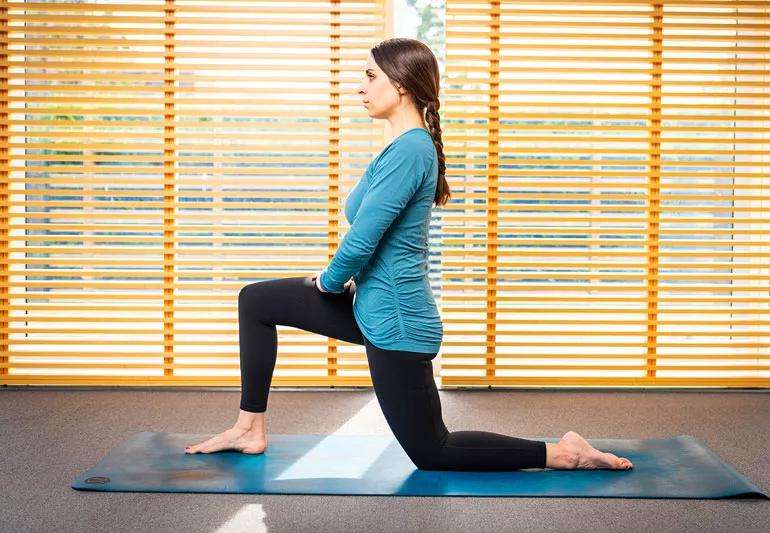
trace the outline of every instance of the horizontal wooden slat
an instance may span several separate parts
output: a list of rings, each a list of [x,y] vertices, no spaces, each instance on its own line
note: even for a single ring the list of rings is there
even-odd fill
[[[126,32],[125,28],[116,27],[64,26],[57,26],[29,25],[16,28],[9,26],[10,35],[29,34],[37,36],[44,35],[76,35],[80,36],[99,35],[113,36],[117,40]],[[246,39],[255,37],[252,28],[228,29],[174,28],[173,35],[183,37],[194,37],[200,40],[203,45],[204,40],[213,37],[233,37],[238,36]],[[345,22],[338,25],[331,24],[325,29],[315,29],[303,28],[301,32],[303,37],[316,37],[324,39],[342,36],[375,39],[378,34],[376,30],[364,30],[348,29]],[[164,28],[157,23],[155,27],[134,27],[130,29],[131,35],[164,35]],[[274,30],[259,29],[259,37],[284,37],[291,27],[288,23],[288,28],[280,28],[273,24]],[[368,26],[376,26],[373,20]],[[324,27],[323,23],[315,27]]]
[[[3,382],[12,385],[54,385],[97,386],[155,386],[159,387],[180,386],[199,386],[203,387],[220,386],[240,387],[240,375],[231,377],[211,375],[195,376],[191,375],[119,376],[105,372],[91,376],[68,373],[64,376],[48,375],[20,374],[3,374]],[[331,375],[327,376],[305,376],[297,375],[283,376],[275,374],[272,379],[271,386],[278,387],[295,387],[299,386],[310,387],[348,386],[353,387],[372,387],[370,376]]]
[[[575,196],[579,195],[581,189],[617,189],[646,191],[647,187],[645,183],[594,181],[587,182],[573,181],[546,181],[532,182],[518,179],[510,182],[504,182],[504,185],[519,189],[530,188],[543,189],[574,190]],[[132,178],[129,182],[118,179],[111,182],[104,178],[92,178],[81,176],[76,179],[70,178],[36,178],[31,182],[25,178],[7,179],[8,183],[44,185],[65,184],[75,186],[98,184],[105,187],[104,191],[111,191],[106,187],[136,187],[142,185],[151,185],[157,187],[159,193],[162,183],[157,180]],[[729,191],[752,190],[764,191],[767,187],[761,183],[705,183],[690,182],[686,183],[662,183],[664,190],[701,190],[712,191],[725,190]],[[252,180],[236,179],[221,180],[218,187],[253,187],[257,185],[273,194],[281,192],[280,185],[272,181],[256,183]],[[310,179],[292,178],[291,185],[297,187],[301,186],[316,187],[327,186],[328,182],[322,178]],[[339,186],[354,186],[360,176],[354,180],[340,178]],[[200,185],[192,180],[180,179],[174,181],[179,186]],[[468,182],[464,187],[469,188],[483,185],[483,183]],[[492,193],[486,197],[495,197]],[[709,173],[708,178],[715,177]],[[106,227],[101,224],[96,227]],[[724,195],[729,199],[731,195]]]
[[[535,38],[555,40],[567,35],[589,41],[625,41],[636,38],[641,42],[648,41],[652,36],[651,32],[630,34],[626,33],[609,33],[593,34],[574,28],[572,32],[556,36],[551,27],[540,31],[529,31],[525,32],[500,30],[501,31],[483,30],[472,31],[452,30],[446,30],[446,37],[450,40],[460,40],[470,38],[488,38],[494,34],[504,39],[519,38],[533,39]],[[767,38],[760,35],[730,35],[726,34],[690,35],[667,33],[664,38],[668,41],[686,41],[710,43],[727,42],[750,43],[749,46],[763,45]],[[623,50],[623,44],[613,48],[617,50]],[[732,26],[734,31],[737,26]]]
[[[161,197],[174,197],[177,203],[193,202],[200,198],[212,201],[198,207],[209,207],[222,205],[212,200],[225,198],[266,199],[296,199],[297,192],[268,190],[264,191],[243,191],[177,190],[172,191],[139,189],[126,187],[122,188],[84,189],[26,189],[24,195],[30,197],[45,197],[56,196],[58,200],[43,200],[35,203],[53,207],[68,202],[70,198],[97,197],[109,196],[113,199],[123,197],[145,197],[149,199]],[[479,199],[486,200],[483,204],[473,204],[473,208],[479,208],[489,203],[490,199],[507,200],[514,200],[521,204],[528,204],[527,200],[537,200],[540,205],[553,205],[555,210],[563,210],[563,204],[558,200],[566,200],[586,202],[590,200],[601,200],[605,202],[615,200],[633,204],[637,207],[641,207],[643,202],[649,202],[653,196],[646,194],[556,192],[538,193],[526,193],[522,192],[489,194],[472,192],[466,193],[458,192],[452,196],[459,200]],[[709,204],[716,203],[761,200],[770,201],[770,190],[766,194],[752,195],[743,195],[739,194],[718,196],[676,194],[661,194],[656,196],[660,201],[673,202],[691,202],[680,207],[680,210],[693,209],[711,210],[714,206]],[[328,198],[328,191],[302,191],[303,198]],[[296,207],[321,207],[333,205],[329,202],[303,205]],[[615,208],[621,205],[612,203],[605,203],[596,207]],[[594,188],[601,188],[601,184],[595,184]],[[277,207],[278,202],[273,202],[273,207]],[[235,207],[240,202],[232,202]],[[250,202],[257,206],[261,206],[256,202]],[[14,202],[20,204],[29,202]]]
[[[324,164],[361,163],[367,161],[367,157],[338,157],[328,154],[321,154],[311,157],[288,156],[284,157],[250,156],[245,155],[240,157],[212,155],[208,157],[181,153],[177,156],[136,155],[134,161],[127,155],[84,156],[51,154],[27,156],[27,161],[66,161],[87,162],[91,161],[110,162],[158,162],[160,158],[169,162],[198,163],[204,166],[214,163],[228,162],[253,163],[262,162],[275,163],[288,162]],[[644,166],[650,165],[650,160],[639,156],[650,156],[651,150],[632,148],[569,148],[559,143],[568,143],[573,145],[588,142],[579,136],[557,141],[549,148],[500,147],[500,164],[541,164],[542,160],[523,158],[527,154],[617,154],[634,156],[623,159],[595,158],[590,160],[570,158],[558,159],[553,157],[548,161],[552,164],[570,165],[585,164],[607,166],[627,165]],[[666,156],[685,155],[708,156],[712,155],[751,156],[763,156],[766,152],[756,149],[720,149],[716,150],[698,149],[662,149],[659,153]],[[205,150],[211,152],[244,151],[244,145],[231,145],[225,148],[220,148],[214,145],[185,145],[179,151]],[[672,158],[662,160],[665,166],[701,166],[707,164],[711,167],[728,166],[726,162],[699,161],[679,162]],[[469,157],[455,155],[445,157],[449,164],[469,163],[477,165],[486,165],[488,161],[482,160],[477,156]],[[760,144],[758,139],[738,139],[731,142],[716,140],[710,144]],[[497,139],[504,142],[510,140],[521,142],[538,140],[528,136],[511,137],[498,135]],[[104,148],[114,152],[129,149],[120,143],[115,143]],[[480,147],[472,146],[465,149],[465,153],[476,154],[483,152]],[[733,166],[762,166],[756,162],[748,161],[743,163],[733,162]],[[149,146],[143,149],[156,152],[162,149],[161,145]],[[346,143],[340,143],[339,150],[344,151],[354,148]],[[289,148],[286,153],[308,152],[303,150]],[[47,143],[30,143],[29,147],[42,147]],[[364,168],[356,169],[343,168],[344,171],[362,172]],[[680,144],[672,140],[663,140],[662,144]],[[319,141],[322,137],[308,137],[308,141]],[[327,136],[327,142],[335,140],[337,136]],[[606,143],[606,138],[597,142]],[[185,168],[188,172],[196,168]],[[83,169],[78,165],[74,170]],[[206,132],[199,133],[202,137]],[[763,175],[756,173],[758,178]],[[57,147],[59,151],[65,150]]]
[[[486,388],[492,386],[515,387],[556,387],[571,386],[584,388],[597,387],[730,387],[766,388],[766,378],[751,378],[747,377],[725,378],[694,377],[678,378],[657,376],[653,378],[616,376],[604,378],[586,377],[587,378],[571,377],[565,378],[557,376],[530,377],[487,376],[480,377],[443,375],[442,384],[446,387],[463,387],[480,386]]]
[[[467,278],[508,279],[525,278],[529,280],[538,279],[550,279],[557,278],[563,280],[577,279],[582,280],[619,280],[636,281],[652,279],[662,281],[683,281],[704,280],[713,281],[770,280],[770,274],[717,274],[713,273],[703,274],[631,274],[613,273],[553,272],[541,272],[499,272],[492,274],[488,274],[473,272],[452,272],[447,274],[447,278]],[[38,276],[47,278],[67,276],[110,277],[141,278],[162,276],[162,272],[107,270],[100,271],[79,269],[71,270],[60,268],[55,270],[47,269],[28,269],[10,271],[15,275],[22,275],[33,278]],[[203,278],[209,278],[216,275],[239,276],[248,276],[253,270],[205,271],[201,272],[178,270],[176,274],[183,275],[186,279]],[[277,277],[278,272],[265,270],[264,275]],[[690,289],[697,290],[701,286],[697,286]],[[91,285],[83,283],[84,288]],[[51,280],[58,286],[59,282]],[[36,282],[32,279],[30,285]]]
[[[83,37],[76,35],[66,38],[40,37],[35,34],[23,37],[19,37],[17,32],[10,32],[10,36],[0,37],[0,43],[7,43],[10,47],[17,46],[23,47],[30,44],[41,45],[71,47],[93,46],[134,47],[156,47],[148,54],[155,54],[160,51],[165,56],[165,40],[158,35],[153,39],[138,39],[132,36],[121,35],[119,39],[113,38],[105,38]],[[232,41],[227,40],[188,39],[174,43],[174,50],[183,50],[187,48],[200,48],[208,50],[224,49],[223,53],[233,48]],[[321,39],[305,42],[294,40],[287,40],[273,39],[269,40],[269,46],[281,49],[303,49],[308,48],[317,51],[320,46],[331,46],[331,39]],[[352,47],[348,49],[340,48],[331,48],[326,57],[332,55],[342,57],[349,54],[361,54],[366,52],[361,48]],[[267,41],[250,42],[246,39],[239,43],[243,48],[257,48],[267,46]],[[285,33],[279,37],[286,37]],[[361,42],[368,42],[364,38]]]
[[[561,309],[564,316],[551,319],[540,318],[534,319],[493,319],[483,318],[473,319],[467,318],[457,319],[449,317],[444,319],[444,323],[468,324],[491,323],[496,325],[513,324],[545,324],[568,325],[578,324],[595,325],[642,325],[657,324],[661,326],[681,326],[685,325],[720,326],[755,325],[770,326],[770,321],[764,320],[658,320],[637,318],[629,319],[579,319],[569,316],[566,312],[576,312],[580,309]],[[56,323],[79,322],[83,321],[83,316],[43,316],[31,315],[9,316],[10,322],[40,323],[52,322]],[[179,318],[178,323],[182,324],[206,322],[228,324],[237,323],[237,318]],[[124,323],[158,323],[158,317],[132,317]],[[88,320],[93,323],[114,323],[115,318],[89,315]],[[5,332],[17,333],[35,331],[40,332],[44,329],[24,327],[25,328],[6,328]],[[498,313],[515,315],[525,313],[523,309],[500,309]],[[458,312],[470,313],[473,309],[452,309],[445,306],[443,310],[447,313]],[[633,316],[646,310],[617,310],[613,313],[627,313]],[[81,332],[109,332],[100,328],[92,328]],[[218,330],[217,334],[225,333],[230,334],[237,333],[237,330]],[[110,330],[109,333],[123,333],[125,329]],[[145,330],[144,333],[156,333],[158,330]],[[478,313],[485,313],[485,309],[477,309]],[[183,333],[185,328],[180,328],[178,332]],[[76,331],[66,330],[68,334]],[[132,330],[132,334],[140,332]],[[501,330],[500,334],[508,334]],[[208,333],[195,333],[208,335]]]
[[[42,11],[61,11],[74,12],[89,11],[109,12],[113,11],[128,12],[148,12],[157,11],[162,13],[169,7],[165,4],[151,4],[141,3],[133,4],[129,1],[112,4],[100,2],[84,2],[80,3],[64,2],[24,2],[22,7],[18,1],[9,1],[0,3],[0,7],[11,9],[23,8],[27,10]],[[187,12],[206,13],[242,13],[246,10],[256,13],[274,12],[275,8],[271,6],[262,6],[258,4],[230,6],[226,5],[191,5],[182,3],[173,6],[175,10]],[[336,11],[341,10],[368,14],[372,12],[373,7],[383,6],[383,0],[346,0],[344,5],[331,7]],[[323,1],[319,4],[318,0],[296,0],[293,4],[299,4],[302,13],[328,13],[330,8]]]
[[[596,269],[623,268],[642,269],[647,268],[646,263],[639,262],[631,263],[609,262],[592,259],[591,261],[576,262],[556,261],[518,262],[498,261],[497,268],[547,267],[554,268],[579,267],[592,270]],[[174,259],[173,264],[183,272],[192,272],[184,270],[186,266],[206,266],[211,269],[200,273],[212,275],[242,273],[231,269],[237,266],[253,266],[253,261],[240,261],[223,258],[220,264],[229,268],[229,270],[221,270],[211,266],[207,258],[195,259],[186,259],[182,257]],[[756,269],[760,266],[755,263],[711,263],[703,261],[696,263],[673,263],[664,256],[659,268],[663,270],[678,269],[688,269],[692,270],[705,269],[733,270]],[[94,257],[89,259],[89,265],[153,266],[156,270],[161,267],[158,261],[140,260],[125,258],[112,260],[99,257]],[[82,265],[83,257],[74,258],[38,259],[29,259],[9,260],[8,265],[22,264],[27,265],[41,264],[61,266],[72,265]],[[306,266],[290,257],[282,260],[265,260],[263,266],[281,266],[289,268],[314,268],[318,266],[309,262]],[[447,268],[456,267],[484,267],[487,263],[466,261],[462,262],[443,261],[442,265]],[[110,270],[101,271],[83,268],[78,272],[113,272]],[[11,271],[20,273],[25,271],[14,267]],[[151,273],[146,268],[141,272]],[[244,270],[244,272],[253,272],[253,270]]]
[[[163,63],[149,63],[148,60],[159,62],[166,58],[175,59],[222,59],[265,59],[265,52],[248,52],[228,50],[214,51],[210,50],[190,52],[176,50],[164,50],[157,46],[157,50],[138,52],[121,49],[101,49],[96,57],[87,49],[62,50],[49,48],[38,50],[32,49],[20,50],[9,48],[8,62],[0,62],[4,65],[22,67],[34,62],[30,60],[26,62],[21,59],[36,57],[53,58],[90,59],[79,63],[87,68],[111,64],[119,68],[127,65],[164,67]],[[525,44],[495,52],[487,53],[483,50],[476,54],[453,52],[448,54],[447,61],[487,61],[494,59],[536,60],[541,63],[552,61],[586,61],[607,64],[616,63],[634,65],[648,65],[652,56],[648,54],[644,56],[580,55],[557,55],[549,56],[542,53],[549,48],[544,46],[539,53],[524,53],[518,49],[527,50]],[[725,52],[763,53],[769,51],[770,47],[711,47],[707,48],[660,46],[651,46],[629,47],[639,51],[651,52],[659,48],[667,55],[666,60],[667,65],[694,64],[736,65],[741,64],[768,64],[769,59],[761,56],[737,58],[733,57],[709,58],[703,54],[714,53],[725,54]],[[303,58],[325,60],[332,57],[329,52],[308,51],[303,53]],[[295,59],[297,54],[291,53],[270,52],[270,59]],[[54,63],[69,66],[74,65],[74,61],[38,62],[42,68],[48,67],[53,68]],[[569,48],[573,51],[577,50],[596,51],[602,50],[607,53],[606,48],[579,46]],[[29,44],[26,40],[0,39],[0,43],[17,44]],[[340,64],[337,68],[342,72],[359,72],[359,69]],[[109,59],[144,59],[144,62],[123,61],[110,63],[105,60]],[[688,56],[677,57],[670,54],[689,51],[699,53]],[[563,48],[558,45],[552,45],[553,48]],[[189,68],[190,64],[184,63],[185,68]]]
[[[78,126],[142,127],[155,126],[163,111],[162,105],[175,103],[188,109],[190,105],[214,106],[226,106],[230,105],[226,100],[217,98],[193,98],[180,96],[175,98],[154,98],[149,101],[145,98],[61,97],[38,97],[27,95],[9,97],[8,102],[47,103],[83,103],[98,104],[115,103],[123,105],[136,104],[155,104],[154,108],[137,109],[133,108],[120,108],[119,116],[114,120],[92,120],[78,119]],[[207,128],[217,125],[235,128],[253,128],[259,123],[251,122],[240,124],[229,121],[208,120],[203,124],[196,124],[190,117],[200,116],[213,117],[225,117],[236,116],[224,112],[207,114],[194,113],[180,109],[175,112],[179,125],[189,127],[198,126]],[[684,104],[666,103],[665,109],[712,109],[724,111],[723,115],[708,115],[709,119],[717,119],[731,116],[724,113],[733,110],[765,110],[766,106],[759,104]],[[79,115],[103,114],[117,108],[92,108],[52,106],[50,107],[29,107],[23,108],[24,115],[32,115],[34,111],[41,115],[57,114],[63,109]],[[590,103],[559,101],[546,102],[501,102],[506,110],[516,107],[529,108],[541,107],[550,109],[558,107],[595,109],[595,105]],[[301,103],[290,100],[263,98],[241,98],[241,104],[272,105],[318,106],[324,104],[320,100],[316,102],[308,99]],[[1,124],[16,125],[63,125],[64,118],[47,120],[2,120]],[[648,102],[628,102],[602,104],[602,109],[627,108],[637,108],[641,110],[649,106]],[[472,100],[465,98],[461,100],[448,102],[445,107],[465,107],[488,104],[482,100]],[[142,116],[146,115],[157,116],[155,120],[140,121],[118,119],[130,115]],[[340,99],[340,106],[361,106],[361,102],[356,100]],[[316,127],[333,127],[320,121]],[[705,142],[711,139],[694,139],[695,142]],[[736,138],[724,139],[734,144]],[[19,107],[17,112],[12,112],[12,116],[22,111]],[[241,112],[238,116],[252,116]],[[640,139],[629,138],[630,141],[639,141]],[[553,138],[548,138],[552,142],[557,141]],[[680,94],[671,94],[672,98]]]
[[[327,18],[307,18],[303,19],[294,17],[290,19],[279,16],[251,15],[246,13],[249,9],[245,6],[244,11],[237,16],[232,17],[216,16],[216,25],[224,27],[230,26],[241,27],[245,24],[258,25],[269,25],[273,27],[288,27],[293,31],[305,32],[307,28],[319,28],[335,22],[348,28],[360,26],[372,26],[372,20],[360,20],[349,18],[344,20],[334,19],[327,10]],[[207,33],[213,30],[203,28],[210,26],[211,21],[198,17],[186,16],[183,9],[175,12],[177,14],[166,15],[162,12],[140,16],[122,15],[103,15],[88,14],[88,23],[111,25],[129,24],[134,25],[145,23],[149,26],[158,26],[165,23],[174,24],[182,24],[185,29],[199,25],[206,35],[220,35],[222,32]],[[56,24],[83,24],[83,15],[43,14],[14,14],[12,19],[16,22],[23,23],[23,29],[32,33],[40,26],[49,29]],[[274,10],[259,10],[268,15],[280,15],[280,9],[277,5]],[[177,27],[172,31],[176,33],[185,31]],[[8,28],[12,31],[19,31],[14,28]]]
[[[81,306],[46,303],[38,304],[31,302],[24,305],[3,305],[3,310],[12,312],[29,311],[29,315],[8,315],[15,320],[24,320],[26,316],[31,320],[79,320],[78,316],[63,316],[59,315],[48,317],[37,313],[52,311],[78,311],[81,316],[88,316],[90,320],[97,318],[87,312],[101,313],[111,311],[125,312],[127,319],[133,322],[156,321],[166,308],[162,304],[154,305],[99,305],[95,302],[85,312]],[[217,306],[210,303],[205,306],[171,306],[169,310],[179,314],[179,321],[186,323],[199,323],[209,320],[215,323],[232,322],[232,318],[205,317],[184,315],[184,313],[199,313],[203,311],[233,312],[237,309],[236,302],[233,297],[229,306]],[[711,306],[694,308],[665,308],[665,318],[669,315],[685,314],[712,315],[730,315],[743,316],[747,314],[759,316],[770,313],[770,309],[741,308],[736,306],[724,308]],[[566,313],[586,311],[582,306],[563,306],[558,308],[523,306],[503,308],[506,312],[550,314],[564,315],[559,320],[565,320]],[[591,309],[592,313],[600,314],[607,313],[646,314],[647,310],[645,306],[627,307],[601,307],[594,305]],[[446,295],[444,299],[446,303],[441,307],[444,313],[465,313],[469,311],[485,313],[485,308],[452,307],[451,301],[462,301],[463,296]],[[474,319],[460,319],[449,317],[445,320],[456,323],[475,323]],[[312,333],[301,330],[291,329],[293,335],[309,335]],[[646,299],[630,298],[627,303],[646,303]],[[653,319],[645,320],[640,318],[638,323],[653,324]],[[691,299],[676,300],[686,303],[701,303]],[[673,320],[660,320],[661,324],[673,324]],[[611,301],[614,299],[591,298],[595,301]],[[133,313],[149,313],[151,316],[138,316]],[[476,297],[475,301],[484,301],[484,297]],[[277,325],[278,331],[288,326]]]
[[[651,0],[640,5],[634,10],[629,9],[623,13],[619,13],[607,10],[575,9],[569,9],[568,2],[563,2],[564,8],[560,9],[529,9],[519,6],[511,7],[501,2],[499,11],[503,15],[514,15],[518,17],[523,17],[529,15],[539,16],[550,15],[556,15],[560,17],[588,17],[601,16],[605,17],[632,16],[652,15],[651,6]],[[678,11],[666,10],[665,17],[725,18],[735,20],[740,20],[744,18],[756,18],[765,16],[766,12],[761,10],[762,6],[759,2],[756,6],[760,10],[743,12],[739,11],[723,12],[697,11]],[[485,13],[477,8],[458,6],[448,6],[446,10],[447,16],[476,15]],[[616,1],[611,5],[620,5],[626,8],[634,7],[631,2],[624,2]],[[732,2],[721,2],[714,6],[724,9],[725,5],[732,6]],[[671,7],[671,3],[665,0],[658,2],[666,7]],[[608,3],[589,1],[589,5],[605,5]],[[540,5],[560,5],[554,2],[541,2]],[[526,2],[516,2],[516,4],[528,5]]]
[[[164,73],[164,63],[107,62],[103,61],[21,61],[27,57],[14,56],[20,58],[15,61],[0,61],[0,67],[15,68],[43,69],[51,71],[72,70],[111,70],[110,77],[125,71],[143,70],[149,75],[160,75]],[[623,61],[623,68],[607,68],[603,66],[614,61],[603,58],[583,57],[573,57],[571,63],[580,62],[597,65],[589,67],[592,73],[652,74],[653,70],[649,65],[650,59],[640,58]],[[495,72],[506,73],[526,72],[531,73],[572,73],[583,74],[587,67],[543,66],[534,67],[530,66],[503,66],[495,68]],[[700,76],[735,76],[735,69],[674,68],[668,67],[659,70],[665,75],[673,75],[690,74]],[[269,64],[245,64],[238,67],[241,71],[263,71],[268,69],[273,72],[296,72],[297,65],[274,65]],[[222,70],[222,63],[185,63],[175,70],[213,71],[218,72]],[[303,69],[305,75],[326,75],[332,65],[319,65],[314,68]],[[766,76],[766,70],[743,67],[740,76]],[[466,65],[463,72],[488,72],[490,66],[482,65]],[[743,59],[740,63],[744,65],[751,63],[768,64],[770,60],[757,59],[753,60]],[[550,59],[560,63],[564,61],[563,57],[556,58],[540,57],[536,61],[541,65]],[[728,61],[711,60],[721,66],[728,64],[737,64],[736,60]],[[693,63],[697,60],[685,61],[681,59],[677,62]],[[26,80],[21,72],[14,76]],[[49,72],[53,76],[67,73]],[[640,68],[628,68],[637,63]],[[517,56],[516,61],[522,61],[523,57]],[[180,78],[188,75],[180,72]],[[614,58],[616,62],[620,62],[621,58]]]

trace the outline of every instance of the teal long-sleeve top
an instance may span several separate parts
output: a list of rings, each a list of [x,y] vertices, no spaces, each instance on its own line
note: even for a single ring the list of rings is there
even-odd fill
[[[438,176],[438,157],[432,137],[426,129],[417,126],[397,136],[370,163],[359,181],[346,198],[344,212],[350,226],[333,258],[319,276],[321,287],[328,292],[342,293],[346,282],[352,277],[356,285],[353,303],[353,311],[357,324],[366,338],[378,348],[437,354],[443,338],[443,325],[429,284],[429,226]]]

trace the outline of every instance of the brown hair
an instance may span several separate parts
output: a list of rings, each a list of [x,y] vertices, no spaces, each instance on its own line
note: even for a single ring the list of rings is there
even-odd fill
[[[437,206],[443,206],[450,200],[451,194],[445,175],[445,157],[443,151],[442,133],[438,111],[440,107],[439,95],[440,87],[440,73],[437,60],[431,49],[419,40],[398,37],[385,40],[373,47],[371,51],[374,61],[388,77],[394,86],[401,85],[412,99],[420,113],[425,112],[425,120],[437,151],[438,159],[438,178],[434,201]]]

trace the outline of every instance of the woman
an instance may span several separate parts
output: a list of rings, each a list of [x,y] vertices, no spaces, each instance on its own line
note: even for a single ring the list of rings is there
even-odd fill
[[[431,365],[439,349],[444,332],[428,281],[428,231],[432,204],[445,205],[449,198],[439,118],[439,67],[433,52],[421,41],[395,37],[373,47],[366,64],[365,79],[357,88],[370,117],[389,120],[394,138],[372,162],[345,201],[345,211],[350,227],[328,267],[311,277],[283,278],[248,284],[239,293],[239,331],[242,392],[239,415],[233,427],[199,444],[185,448],[187,454],[234,450],[249,454],[261,454],[267,447],[264,416],[277,350],[276,324],[286,325],[365,346],[376,397],[390,427],[403,449],[418,468],[430,470],[502,471],[528,468],[583,469],[631,469],[631,461],[594,449],[576,432],[567,432],[558,443],[547,443],[480,431],[449,432],[444,423]]]

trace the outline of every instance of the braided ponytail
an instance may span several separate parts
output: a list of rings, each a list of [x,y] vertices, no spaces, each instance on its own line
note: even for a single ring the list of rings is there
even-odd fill
[[[434,142],[438,157],[438,177],[436,190],[434,198],[434,202],[436,206],[442,206],[446,204],[451,197],[451,193],[445,177],[445,158],[443,148],[442,133],[438,111],[440,107],[440,101],[436,99],[426,104],[426,114],[425,119]]]

